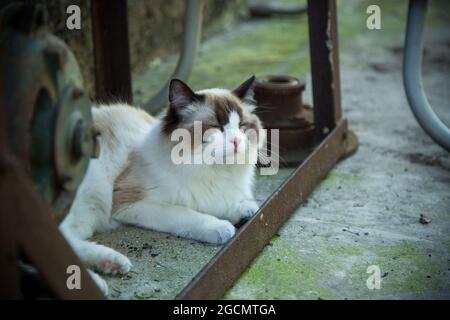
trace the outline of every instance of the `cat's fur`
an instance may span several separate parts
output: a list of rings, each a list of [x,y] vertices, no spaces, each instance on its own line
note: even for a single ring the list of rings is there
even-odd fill
[[[172,80],[170,88],[169,107],[163,119],[155,119],[140,109],[121,104],[93,108],[94,126],[99,133],[100,153],[99,158],[91,160],[85,178],[80,186],[69,213],[59,227],[83,262],[89,267],[106,274],[125,273],[133,266],[128,258],[115,250],[87,240],[97,231],[111,230],[121,224],[130,224],[215,244],[224,244],[235,234],[234,224],[253,215],[259,208],[252,195],[254,166],[250,164],[183,164],[175,165],[171,160],[171,151],[175,143],[170,137],[172,132],[180,127],[192,131],[194,121],[202,121],[204,128],[218,128],[215,143],[224,143],[225,153],[243,153],[249,146],[250,141],[244,132],[247,128],[262,129],[260,121],[253,113],[255,106],[246,99],[254,76],[233,91],[222,89],[207,89],[195,93],[185,84],[179,80]],[[98,275],[92,275],[105,292],[106,284]],[[264,141],[263,133],[259,132],[258,148]],[[196,152],[198,146],[193,145],[192,153]],[[207,146],[209,140],[200,144]]]

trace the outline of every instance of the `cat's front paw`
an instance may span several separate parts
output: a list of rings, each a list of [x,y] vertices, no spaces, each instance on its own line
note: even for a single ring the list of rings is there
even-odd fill
[[[108,248],[104,248],[105,250],[99,255],[94,267],[96,270],[104,274],[111,274],[113,275],[118,273],[123,274],[128,273],[131,269],[132,265],[130,261],[127,257],[120,253],[112,249]]]
[[[203,229],[199,235],[199,240],[202,241],[214,244],[223,244],[229,241],[234,235],[236,231],[235,227],[229,221],[223,220],[219,220],[212,222],[208,223]]]
[[[253,200],[249,200],[245,199],[240,202],[238,207],[238,211],[240,214],[241,219],[243,219],[247,220],[254,216],[257,211],[258,211],[259,207],[259,205]]]

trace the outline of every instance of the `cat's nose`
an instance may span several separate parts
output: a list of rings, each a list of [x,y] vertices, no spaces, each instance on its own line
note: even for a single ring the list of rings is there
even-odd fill
[[[232,140],[231,138],[231,142],[234,146],[234,149],[237,150],[239,144],[240,144],[241,141],[242,140],[236,137],[235,136]]]

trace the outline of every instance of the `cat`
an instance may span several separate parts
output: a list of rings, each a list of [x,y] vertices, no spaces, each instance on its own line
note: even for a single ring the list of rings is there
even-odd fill
[[[230,154],[242,154],[249,150],[255,155],[265,143],[265,134],[260,120],[254,113],[256,107],[252,98],[252,85],[256,77],[252,76],[234,90],[218,89],[207,89],[195,92],[185,83],[177,79],[171,80],[169,88],[169,105],[164,116],[159,119],[154,118],[141,109],[123,104],[101,105],[92,109],[94,129],[99,132],[100,153],[98,159],[91,159],[84,179],[81,184],[68,214],[60,225],[60,230],[83,262],[90,268],[105,274],[127,273],[133,266],[127,257],[113,249],[88,240],[95,232],[111,230],[122,224],[129,224],[213,244],[224,244],[234,236],[236,230],[234,225],[242,219],[248,219],[258,211],[258,205],[253,196],[254,164],[249,162],[242,164],[173,164],[173,147],[179,142],[172,140],[171,135],[177,130],[183,129],[192,134],[195,122],[201,121],[203,134],[210,130],[211,135],[196,142],[185,142],[184,147],[191,147],[191,153],[202,153],[203,147],[213,145],[217,147],[214,156],[218,159]],[[107,292],[106,282],[90,270],[91,275],[103,291]],[[250,139],[248,132],[255,134],[257,139]]]

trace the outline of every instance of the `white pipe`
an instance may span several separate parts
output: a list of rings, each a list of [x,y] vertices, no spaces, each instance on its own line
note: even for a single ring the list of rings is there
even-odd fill
[[[192,70],[197,51],[200,41],[202,25],[203,15],[204,0],[188,0],[186,11],[183,24],[183,37],[182,46],[179,59],[175,70],[173,74],[160,91],[152,98],[143,105],[146,110],[154,114],[164,107],[167,104],[168,100],[169,87],[170,79],[177,78],[186,81]]]

